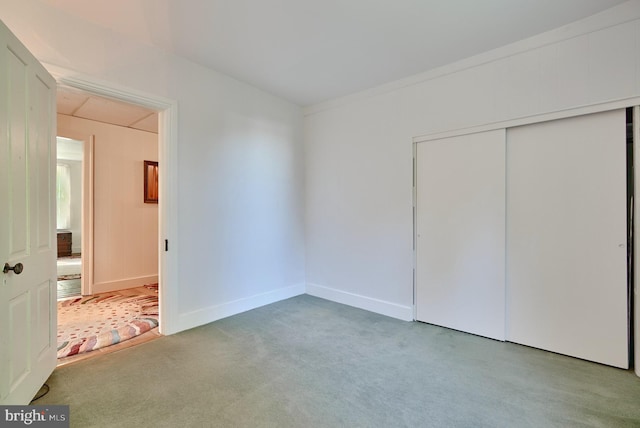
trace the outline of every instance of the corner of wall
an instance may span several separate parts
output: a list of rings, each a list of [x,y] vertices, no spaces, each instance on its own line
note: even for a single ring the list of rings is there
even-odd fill
[[[414,319],[412,307],[372,298],[335,289],[311,283],[306,283],[306,294],[327,300],[376,313],[405,321],[413,321]]]
[[[212,306],[211,306],[187,313],[180,314],[174,329],[163,334],[172,334],[193,328],[254,309],[273,303],[300,295],[305,294],[305,287],[304,283],[300,283],[267,292]]]

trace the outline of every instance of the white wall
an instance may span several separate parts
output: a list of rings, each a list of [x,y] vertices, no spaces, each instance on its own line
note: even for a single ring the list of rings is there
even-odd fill
[[[309,293],[404,319],[412,319],[413,292],[412,279],[413,254],[412,243],[412,137],[482,125],[640,96],[640,1],[631,1],[603,13],[554,31],[436,70],[341,99],[335,100],[305,109],[307,283]]]
[[[144,204],[143,193],[143,160],[158,161],[158,138],[157,134],[65,115],[58,114],[58,135],[77,140],[89,141],[94,135],[94,214],[93,259],[93,283],[88,289],[95,293],[129,288],[158,282],[158,204]]]
[[[41,61],[138,91],[178,101],[178,167],[177,200],[173,201],[178,207],[178,258],[179,284],[171,284],[179,301],[166,303],[176,308],[177,320],[169,333],[188,328],[257,306],[304,292],[304,265],[302,113],[300,108],[229,77],[149,46],[143,45],[55,10],[40,1],[0,0],[0,18]]]

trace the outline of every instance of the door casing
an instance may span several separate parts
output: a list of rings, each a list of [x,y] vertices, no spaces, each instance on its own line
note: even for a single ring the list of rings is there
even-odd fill
[[[159,319],[160,333],[164,335],[173,334],[183,329],[179,326],[178,308],[177,277],[178,249],[178,213],[177,204],[178,157],[177,101],[125,87],[88,76],[80,75],[76,72],[50,64],[44,65],[57,80],[58,84],[81,90],[91,94],[145,107],[159,112],[158,141],[159,179],[159,243],[159,300],[160,306]]]

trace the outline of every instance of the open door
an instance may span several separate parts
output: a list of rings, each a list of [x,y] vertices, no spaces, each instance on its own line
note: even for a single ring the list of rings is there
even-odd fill
[[[1,21],[0,24],[0,147],[0,271],[0,394],[0,404],[28,404],[56,366],[56,279],[55,200],[55,100],[56,82]]]

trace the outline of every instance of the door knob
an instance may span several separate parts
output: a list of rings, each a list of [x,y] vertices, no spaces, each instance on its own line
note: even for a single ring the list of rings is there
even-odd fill
[[[3,271],[5,274],[12,270],[17,275],[21,274],[23,270],[23,264],[18,262],[15,266],[11,267],[8,263],[5,263]]]

